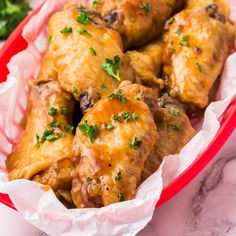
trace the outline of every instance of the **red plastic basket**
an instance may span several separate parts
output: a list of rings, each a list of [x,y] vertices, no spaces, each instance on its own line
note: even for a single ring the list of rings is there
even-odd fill
[[[231,102],[227,109],[222,116],[220,128],[218,132],[213,140],[210,144],[186,170],[177,178],[173,181],[166,187],[163,190],[160,198],[155,207],[157,207],[164,203],[172,197],[193,180],[195,176],[199,174],[199,173],[214,157],[224,144],[230,135],[236,127],[236,98],[231,101]],[[11,57],[17,53],[27,48],[27,43],[22,37],[22,30],[25,25],[31,18],[33,16],[39,12],[42,6],[41,4],[37,9],[32,12],[16,29],[11,35],[5,43],[0,52],[0,82],[5,81],[8,73],[7,65]],[[0,202],[14,209],[15,209],[8,195],[0,193]]]

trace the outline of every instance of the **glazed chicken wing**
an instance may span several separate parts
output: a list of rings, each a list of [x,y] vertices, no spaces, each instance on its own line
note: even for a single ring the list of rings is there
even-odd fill
[[[143,45],[149,41],[152,40],[161,34],[166,20],[170,17],[171,13],[184,4],[184,0],[145,0],[147,1],[139,0],[99,0],[95,5],[93,1],[87,1],[90,5],[90,9],[93,9],[99,12],[109,27],[117,31],[121,34],[123,40],[126,48]]]
[[[135,71],[135,75],[138,77],[142,84],[151,87],[158,89],[163,89],[164,85],[162,79],[157,79],[160,75],[162,62],[163,46],[162,40],[157,40],[137,50],[129,51],[125,54],[130,58],[130,64],[134,70]]]
[[[222,70],[225,60],[229,54],[234,42],[235,28],[231,25],[213,17],[210,17],[205,9],[198,9],[196,10],[185,10],[175,16],[169,23],[169,29],[164,37],[165,47],[164,45],[163,66],[163,79],[164,79],[171,97],[178,98],[181,102],[194,105],[200,108],[205,108],[208,104],[210,90],[220,74]]]
[[[140,180],[141,173],[145,161],[151,149],[157,141],[158,135],[152,115],[148,107],[142,100],[138,100],[134,98],[133,93],[129,94],[127,90],[123,95],[122,90],[117,90],[108,97],[101,99],[94,106],[84,117],[77,129],[73,145],[76,165],[76,169],[72,184],[72,195],[74,202],[77,207],[99,207],[104,206],[121,201],[132,199],[135,195],[136,189]]]
[[[9,178],[10,180],[22,178],[31,179],[36,175],[42,173],[44,176],[44,171],[48,170],[53,165],[57,165],[58,160],[63,162],[64,159],[71,159],[72,155],[72,145],[73,137],[71,130],[71,120],[74,104],[72,96],[61,89],[57,81],[43,83],[45,82],[32,82],[31,80],[29,87],[29,105],[26,128],[20,139],[18,144],[13,152],[8,157],[6,161],[6,166],[9,172]],[[44,181],[43,183],[48,184],[52,184],[52,178],[48,177],[48,181]],[[51,169],[52,171],[56,171],[56,169]],[[60,177],[64,175],[61,173]],[[68,181],[65,178],[64,181]],[[55,188],[57,188],[56,183]]]
[[[82,109],[86,112],[102,95],[112,92],[118,85],[124,76],[123,75],[125,72],[125,80],[133,80],[133,70],[128,66],[129,62],[123,55],[123,44],[121,39],[119,33],[105,27],[104,28],[103,22],[99,17],[97,13],[87,11],[83,8],[78,8],[78,5],[66,5],[64,10],[56,13],[51,18],[49,24],[49,35],[51,36],[50,49],[50,53],[53,59],[55,67],[58,73],[58,79],[62,88],[68,92],[73,93],[74,97],[81,102]]]
[[[151,152],[148,158],[145,163],[144,169],[142,175],[141,181],[144,181],[146,179],[156,171],[157,171],[164,157],[171,154],[175,154],[179,153],[181,149],[185,146],[196,133],[196,132],[191,125],[190,121],[185,113],[181,104],[175,100],[171,99],[167,97],[162,97],[158,99],[158,108],[155,114],[155,120],[160,138]]]

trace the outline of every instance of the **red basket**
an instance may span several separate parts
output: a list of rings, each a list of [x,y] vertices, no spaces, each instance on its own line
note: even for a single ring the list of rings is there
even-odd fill
[[[172,197],[193,180],[196,175],[209,163],[221,148],[235,128],[236,126],[236,99],[233,99],[221,118],[221,123],[220,128],[215,137],[210,144],[186,170],[166,187],[163,190],[160,198],[155,207],[157,207],[164,203]],[[25,25],[31,18],[33,16],[39,12],[42,6],[42,4],[28,16],[16,29],[11,35],[5,43],[0,52],[0,82],[5,81],[8,73],[7,65],[11,57],[17,53],[27,48],[27,43],[22,37],[22,30]],[[14,209],[15,209],[8,195],[0,193],[0,202]]]

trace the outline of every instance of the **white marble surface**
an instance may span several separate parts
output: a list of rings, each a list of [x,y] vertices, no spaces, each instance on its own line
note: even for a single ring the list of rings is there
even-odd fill
[[[209,165],[187,186],[173,198],[155,211],[152,221],[147,226],[138,236],[198,236],[232,236],[236,235],[236,147],[236,130],[223,148]],[[21,218],[18,213],[0,204],[0,235],[9,236],[47,236],[30,225]],[[229,152],[235,146],[234,151]]]

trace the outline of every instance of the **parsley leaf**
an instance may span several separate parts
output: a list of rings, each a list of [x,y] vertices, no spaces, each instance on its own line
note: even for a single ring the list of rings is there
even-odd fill
[[[122,90],[118,90],[117,94],[112,93],[112,94],[107,97],[110,99],[118,99],[121,103],[125,103],[129,100],[127,98],[122,95]]]
[[[198,62],[196,62],[196,65],[199,72],[202,72],[202,65]]]
[[[61,113],[65,115],[66,114],[68,110],[67,107],[63,106],[61,106]]]
[[[118,196],[119,202],[121,202],[126,201],[126,198],[125,197],[121,192]]]
[[[142,140],[139,140],[135,135],[135,138],[134,136],[129,144],[129,148],[130,147],[134,149],[137,149],[141,146],[142,142]]]
[[[71,125],[68,124],[64,125],[64,130],[67,132],[75,130],[73,129],[75,128]]]
[[[133,116],[134,121],[135,120],[138,118],[138,114],[137,113],[133,113],[132,118]]]
[[[75,87],[72,88],[72,93],[74,94],[78,94],[78,89]]]
[[[121,178],[121,172],[120,171],[116,174],[115,179],[117,181],[119,181]]]
[[[97,54],[96,50],[92,47],[91,48],[90,46],[89,51],[92,55],[96,56]]]
[[[93,35],[89,33],[86,29],[82,28],[81,28],[76,31],[80,34],[83,34],[87,35],[91,37]]]
[[[50,123],[50,127],[57,127],[61,124],[59,122],[55,121],[54,121]]]
[[[100,2],[100,0],[92,0],[92,7],[95,8],[96,8],[97,4],[101,3]]]
[[[176,108],[171,108],[170,111],[171,115],[175,116],[179,116],[179,110]]]
[[[117,122],[122,123],[121,120],[120,116],[116,115],[112,115],[112,118],[114,122]]]
[[[65,26],[60,32],[63,34],[68,34],[73,32],[73,31],[72,27]]]
[[[48,112],[49,115],[53,116],[57,114],[57,109],[53,107],[50,107],[49,111]]]
[[[114,125],[110,124],[109,123],[106,127],[107,130],[111,130],[114,129]]]
[[[117,55],[112,59],[114,60],[110,59],[106,59],[105,61],[102,65],[103,70],[104,70],[112,77],[118,80],[119,81],[121,80],[120,76],[119,65],[120,61],[120,57]]]
[[[131,119],[131,114],[128,112],[123,112],[122,115],[123,119],[127,121],[130,121]]]
[[[76,17],[77,22],[84,24],[87,24],[89,21],[90,13],[86,11],[84,11],[80,12],[80,13],[77,17],[77,19]]]
[[[172,127],[173,130],[180,131],[180,125],[178,124],[173,124]]]
[[[151,7],[150,3],[146,3],[144,6],[144,8],[146,12],[150,12],[151,11]]]
[[[170,25],[174,23],[175,22],[175,18],[173,17],[172,17],[168,19],[167,24]]]
[[[82,133],[86,135],[89,139],[91,143],[94,138],[98,130],[97,127],[96,123],[94,126],[92,126],[88,125],[87,121],[86,119],[84,123],[80,123],[78,126],[78,127]]]

